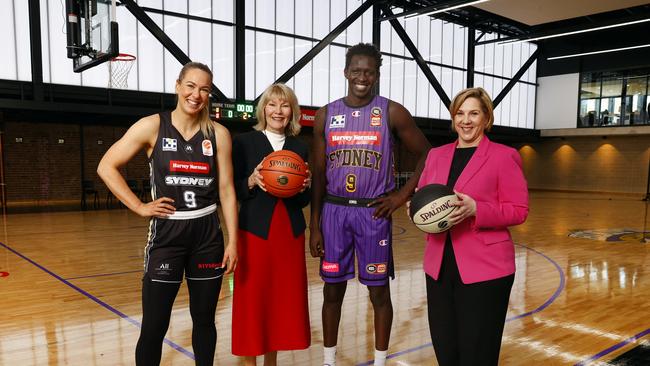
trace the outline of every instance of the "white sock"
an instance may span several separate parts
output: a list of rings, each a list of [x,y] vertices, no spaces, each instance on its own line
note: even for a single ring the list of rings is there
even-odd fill
[[[331,366],[336,366],[336,346],[331,346],[333,347],[324,347],[324,362],[323,360],[324,365]]]
[[[377,366],[385,366],[386,362],[387,354],[387,350],[383,351],[375,350],[374,359],[374,365]]]

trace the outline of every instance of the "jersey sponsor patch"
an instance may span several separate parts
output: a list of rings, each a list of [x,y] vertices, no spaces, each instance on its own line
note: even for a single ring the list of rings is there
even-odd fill
[[[171,186],[188,186],[207,187],[213,182],[214,178],[200,178],[184,176],[165,176],[165,184]]]
[[[338,272],[340,267],[338,263],[334,263],[323,261],[322,266],[323,273],[324,272]]]
[[[212,143],[210,140],[207,139],[202,141],[202,151],[204,156],[213,156],[213,152]]]
[[[369,274],[381,274],[386,273],[387,269],[387,267],[386,263],[371,263],[366,266],[366,272]]]
[[[160,276],[168,276],[172,274],[173,268],[169,263],[162,263],[156,268],[154,270],[155,273]]]
[[[172,151],[176,152],[177,150],[177,140],[172,138],[163,138],[162,141],[162,150],[165,151]]]
[[[382,112],[381,108],[377,107],[373,107],[371,111],[371,115],[370,126],[377,127],[381,126],[381,120]]]
[[[198,263],[197,266],[198,269],[219,269],[222,267],[222,263]]]
[[[344,128],[345,126],[345,115],[335,115],[331,117],[329,128]]]
[[[196,162],[181,161],[175,160],[170,160],[169,164],[169,168],[170,172],[183,172],[187,173],[210,174],[210,167],[208,163]]]
[[[381,136],[379,132],[365,131],[351,131],[347,132],[331,132],[329,135],[329,146],[352,145],[380,145],[381,141]]]

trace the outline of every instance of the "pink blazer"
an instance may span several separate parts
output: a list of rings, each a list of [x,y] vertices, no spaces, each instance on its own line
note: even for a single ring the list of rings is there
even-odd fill
[[[476,216],[464,220],[449,230],[458,267],[462,282],[466,284],[490,280],[512,274],[515,270],[514,245],[507,227],[524,223],[528,214],[528,192],[526,180],[523,174],[521,157],[515,149],[493,142],[484,136],[472,157],[456,182],[454,189],[471,197],[477,202]],[[446,184],[457,142],[431,149],[428,154],[423,172],[418,183],[418,187],[433,183]],[[436,280],[439,274],[447,232],[435,234],[427,234],[427,243],[424,256],[424,271]]]

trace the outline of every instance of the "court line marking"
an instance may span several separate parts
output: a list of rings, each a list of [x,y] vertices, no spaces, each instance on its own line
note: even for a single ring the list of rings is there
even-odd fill
[[[90,275],[66,278],[65,280],[70,280],[79,279],[90,278],[108,276],[118,275],[123,274],[140,273],[144,272],[141,270],[136,270],[132,271],[129,271],[117,272],[101,274]]]
[[[397,225],[393,225],[393,229],[394,230],[396,229],[400,231],[397,233],[394,231],[393,230],[393,237],[394,236],[398,236],[404,234],[406,231],[406,229],[402,227]]]
[[[0,245],[16,255],[27,261],[56,279],[66,285],[90,299],[106,309],[112,312],[121,318],[138,327],[141,328],[141,323],[135,320],[106,303],[102,301],[86,291],[75,285],[26,256],[1,242]],[[195,359],[194,354],[181,346],[166,338],[164,338],[163,343],[182,353],[193,360]]]
[[[632,343],[649,334],[650,334],[650,328],[645,330],[616,344],[588,358],[575,364],[574,366],[583,366],[602,357],[623,347],[628,344]]]
[[[540,312],[549,306],[553,302],[554,302],[563,290],[565,286],[565,274],[561,267],[554,260],[543,253],[526,245],[514,243],[517,246],[522,247],[535,253],[540,255],[554,265],[560,276],[560,283],[558,287],[548,300],[535,309],[512,317],[505,320],[505,323],[518,319]],[[394,353],[387,356],[387,359],[395,358],[405,354],[414,352],[428,347],[432,347],[432,343],[430,342],[419,346]],[[372,366],[374,363],[374,359],[361,363],[355,365],[357,366]]]

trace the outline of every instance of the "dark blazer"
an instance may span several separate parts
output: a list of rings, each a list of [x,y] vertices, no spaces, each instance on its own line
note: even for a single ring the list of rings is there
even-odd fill
[[[253,131],[237,135],[233,138],[232,153],[234,176],[234,183],[237,197],[241,204],[239,214],[239,228],[265,239],[268,237],[272,215],[278,198],[266,193],[257,186],[250,190],[248,188],[248,178],[264,157],[273,152],[273,148],[265,135],[260,131]],[[309,188],[294,196],[283,200],[287,210],[292,227],[293,233],[295,237],[305,232],[306,227],[305,219],[302,210],[310,201]],[[308,148],[306,144],[295,137],[287,136],[284,144],[283,149],[292,151],[300,155],[306,162],[308,157]]]

